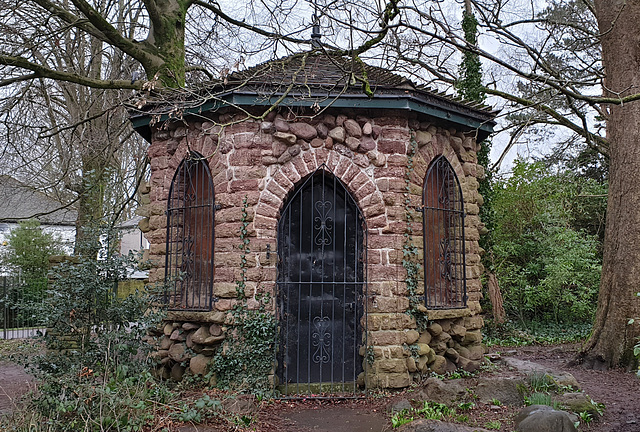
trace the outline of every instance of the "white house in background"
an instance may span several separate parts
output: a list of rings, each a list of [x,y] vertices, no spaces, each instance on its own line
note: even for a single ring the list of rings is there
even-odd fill
[[[61,239],[65,253],[69,254],[73,253],[75,238],[77,211],[71,207],[66,207],[58,201],[10,176],[0,175],[0,253],[6,245],[9,232],[19,226],[19,222],[32,218],[38,219],[44,232],[51,233]],[[122,233],[120,248],[120,254],[148,250],[149,244],[137,224],[143,217],[137,216],[116,226]],[[147,272],[135,271],[131,278],[136,279],[143,279],[147,278]]]
[[[136,254],[143,250],[142,260],[148,260],[148,253],[143,253],[148,251],[149,247],[149,243],[138,226],[138,223],[144,218],[141,216],[136,216],[122,223],[117,226],[120,232],[120,253],[124,255],[128,254],[130,251]],[[135,270],[129,277],[131,279],[148,279],[148,271]]]
[[[38,219],[44,232],[52,233],[61,240],[66,253],[72,253],[75,239],[75,224],[77,217],[77,211],[71,207],[66,207],[58,201],[10,176],[0,175],[0,248],[6,247],[7,238],[10,231],[19,226],[19,222],[32,218]]]

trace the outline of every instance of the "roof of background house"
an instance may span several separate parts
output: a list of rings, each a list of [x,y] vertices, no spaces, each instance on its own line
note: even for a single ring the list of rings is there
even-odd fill
[[[271,106],[276,103],[284,106],[320,108],[330,106],[336,108],[377,109],[390,109],[420,112],[440,119],[444,122],[478,130],[480,139],[484,139],[493,129],[496,112],[489,106],[461,99],[427,87],[417,85],[407,78],[380,67],[369,65],[353,58],[329,55],[316,51],[297,54],[260,64],[242,71],[237,71],[219,80],[207,83],[203,86],[157,102],[150,101],[140,109],[131,107],[131,118],[134,128],[149,141],[151,120],[166,120],[175,112],[200,114],[228,106]]]
[[[10,176],[0,175],[0,222],[17,222],[31,218],[37,218],[42,224],[53,225],[65,225],[74,226],[77,218],[77,211],[69,207],[65,207],[58,201]]]

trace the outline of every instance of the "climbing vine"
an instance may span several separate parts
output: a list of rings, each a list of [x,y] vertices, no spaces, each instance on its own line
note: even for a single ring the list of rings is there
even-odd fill
[[[403,240],[403,254],[402,265],[406,272],[406,276],[405,280],[409,302],[409,306],[407,313],[415,319],[419,331],[426,330],[428,318],[426,312],[426,308],[423,303],[424,296],[418,295],[418,287],[419,277],[422,267],[419,262],[418,255],[418,249],[413,241],[413,232],[414,214],[415,210],[411,202],[411,176],[414,171],[414,159],[417,147],[417,143],[413,131],[411,134],[407,165],[405,173],[405,179],[404,204],[406,227]]]
[[[269,378],[273,373],[276,324],[275,315],[267,309],[271,303],[271,296],[267,294],[256,294],[254,297],[258,304],[254,309],[249,309],[246,295],[248,262],[247,257],[251,251],[248,231],[249,221],[247,209],[248,205],[246,195],[242,203],[240,238],[239,248],[241,252],[240,267],[240,274],[236,281],[237,301],[232,310],[233,322],[228,330],[224,348],[217,353],[213,360],[213,369],[216,373],[217,385],[222,388],[226,388],[253,393],[260,396],[269,393],[273,390],[273,385]]]

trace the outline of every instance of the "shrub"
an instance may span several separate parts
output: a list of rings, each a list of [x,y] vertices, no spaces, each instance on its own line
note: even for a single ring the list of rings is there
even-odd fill
[[[495,183],[493,209],[495,213],[493,239],[494,269],[503,290],[505,310],[510,317],[525,321],[579,322],[591,319],[595,311],[601,268],[598,239],[580,229],[575,221],[576,197],[585,182],[592,186],[587,180],[565,174],[554,174],[541,163],[528,163],[516,160],[513,176]]]
[[[26,410],[15,414],[4,427],[8,430],[26,430],[29,423],[41,425],[39,430],[62,431],[81,431],[140,430],[153,418],[157,404],[167,402],[170,394],[164,384],[153,381],[149,372],[148,345],[144,343],[147,328],[158,323],[161,314],[152,312],[153,299],[148,295],[140,293],[119,300],[116,295],[117,281],[125,278],[135,263],[134,257],[108,256],[103,252],[98,260],[86,257],[74,258],[62,263],[53,270],[43,309],[48,330],[45,338],[49,351],[24,359],[39,382],[38,392],[32,396]]]

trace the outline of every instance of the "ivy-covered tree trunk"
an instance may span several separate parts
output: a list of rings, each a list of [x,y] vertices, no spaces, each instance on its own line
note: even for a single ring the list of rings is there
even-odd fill
[[[640,102],[608,106],[607,133],[610,144],[610,178],[601,284],[593,333],[581,354],[587,366],[600,369],[619,366],[632,367],[636,364],[632,348],[640,335],[640,326],[628,324],[629,319],[640,317],[640,300],[636,295],[640,288],[640,167]],[[640,34],[637,27],[640,20],[640,0],[595,0],[595,4],[602,45],[603,62],[606,73],[606,97],[623,97],[637,92],[640,87]]]

